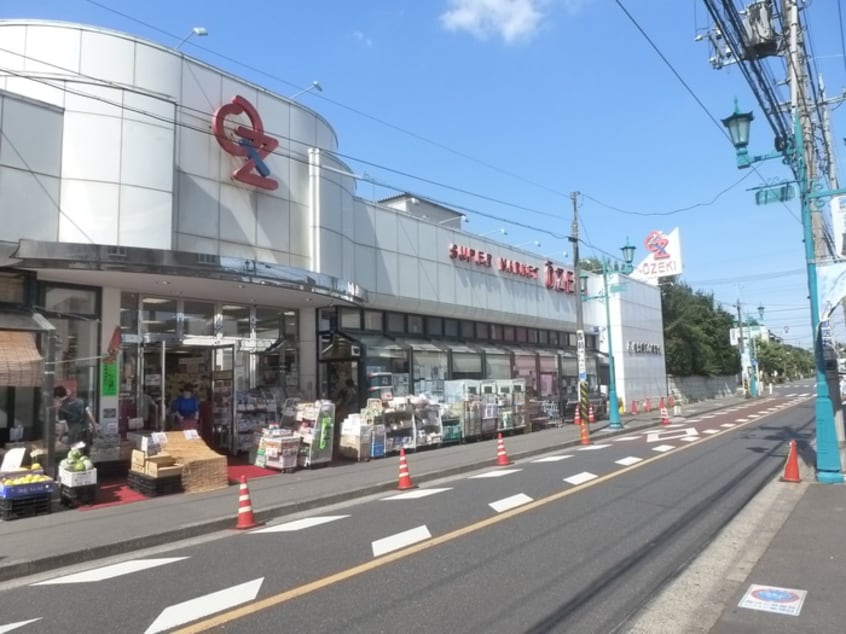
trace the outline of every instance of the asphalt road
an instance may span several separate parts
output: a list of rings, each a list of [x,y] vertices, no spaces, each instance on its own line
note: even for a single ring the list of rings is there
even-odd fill
[[[774,396],[656,430],[641,432],[427,485],[407,493],[382,495],[282,520],[257,531],[227,534],[192,545],[136,554],[8,584],[0,589],[0,634],[18,622],[18,631],[158,632],[185,626],[186,631],[431,632],[611,632],[620,627],[701,550],[715,534],[783,465],[787,439],[812,434],[812,385],[778,390]]]

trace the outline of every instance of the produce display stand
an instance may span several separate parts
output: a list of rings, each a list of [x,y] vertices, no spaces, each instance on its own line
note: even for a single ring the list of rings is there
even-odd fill
[[[410,451],[416,449],[416,435],[414,417],[410,408],[404,399],[391,402],[390,406],[383,411],[383,419],[385,427],[385,454],[399,452],[401,448]]]
[[[58,477],[60,488],[60,501],[64,506],[72,508],[82,505],[89,505],[94,503],[96,498],[98,472],[96,468],[79,471],[72,471],[60,466],[58,473]]]
[[[6,521],[50,513],[52,497],[57,483],[44,474],[42,470],[18,470],[3,473],[0,477],[0,519]],[[26,478],[37,478],[41,480],[25,482]]]
[[[498,432],[506,433],[525,432],[527,428],[525,389],[525,379],[497,380],[496,382],[498,417],[497,428]]]
[[[483,438],[493,438],[496,434],[499,425],[500,417],[500,403],[497,391],[497,383],[494,381],[484,381],[480,383],[479,389],[482,408],[481,419],[482,417],[480,436]]]
[[[299,436],[295,436],[290,430],[283,430],[276,426],[271,426],[256,436],[258,443],[254,462],[255,466],[283,471],[287,473],[293,472],[297,467],[301,440]]]
[[[431,402],[427,399],[420,397],[409,397],[408,401],[414,418],[415,438],[415,444],[416,448],[440,446],[443,440],[443,428],[439,404]]]
[[[141,450],[133,450],[131,460],[131,468],[127,476],[127,484],[129,488],[147,497],[155,497],[183,492],[182,477],[182,465],[176,466],[176,458],[169,453],[155,453],[151,455]],[[163,445],[167,445],[167,437],[163,432],[155,435],[157,441]],[[152,442],[147,445],[152,447]]]
[[[295,433],[301,441],[298,459],[298,466],[309,468],[331,462],[333,455],[335,415],[335,405],[330,401],[323,400],[314,402],[297,404],[295,417],[297,426]]]
[[[460,427],[460,436],[462,440],[474,440],[480,438],[482,434],[482,409],[479,394],[479,381],[467,380],[444,381],[444,405],[447,412],[442,416],[451,421],[457,419]]]

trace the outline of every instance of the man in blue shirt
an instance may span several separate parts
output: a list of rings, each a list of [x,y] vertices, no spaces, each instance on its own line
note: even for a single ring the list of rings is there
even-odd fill
[[[182,394],[172,401],[171,410],[176,420],[180,425],[182,430],[191,429],[197,429],[197,423],[199,408],[199,401],[194,395],[192,385],[186,384],[183,388]]]

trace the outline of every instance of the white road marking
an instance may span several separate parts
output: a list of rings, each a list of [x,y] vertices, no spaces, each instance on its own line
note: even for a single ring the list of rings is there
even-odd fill
[[[692,421],[688,421],[685,423],[678,423],[666,425],[662,426],[667,429],[673,429],[681,427],[683,427],[687,424],[695,422],[701,422],[698,420],[694,421],[690,420]]]
[[[639,462],[643,459],[632,456],[628,456],[630,457],[623,458],[619,460],[615,461],[615,463],[624,466],[630,466]]]
[[[749,422],[750,419],[748,418],[739,418],[734,422],[739,423],[744,423]],[[724,424],[723,426],[725,426]]]
[[[407,492],[384,498],[381,499],[384,501],[389,501],[404,500],[417,499],[440,493],[451,490],[451,488],[432,488],[430,489],[420,489],[412,490]]]
[[[37,618],[30,619],[28,620],[15,622],[4,625],[0,625],[0,634],[5,634],[19,628],[27,625],[33,623],[42,619],[42,616]]]
[[[719,433],[719,430],[713,429],[707,429],[702,431],[705,434],[714,434]]]
[[[538,459],[531,461],[534,463],[545,463],[556,462],[573,457],[571,453],[566,455],[561,455],[549,456]]]
[[[572,485],[576,486],[592,480],[597,478],[598,476],[592,473],[588,472],[583,472],[564,479],[564,481]]]
[[[665,445],[660,445],[651,449],[654,451],[661,452],[661,453],[669,451],[675,448],[673,447],[675,446]]]
[[[662,431],[649,432],[646,441],[648,443],[656,442],[679,439],[688,436],[698,436],[697,428],[689,427],[685,429]]]
[[[166,631],[178,626],[234,607],[255,600],[261,588],[264,577],[208,594],[180,603],[172,605],[164,609],[144,633],[146,634],[155,634]]]
[[[786,398],[791,398],[797,396],[797,394],[795,393],[791,393],[786,395]]]
[[[533,501],[532,498],[522,493],[520,493],[488,504],[494,510],[499,513],[509,510]]]
[[[700,417],[695,417],[697,418],[692,418],[687,420],[688,423],[694,423],[701,422],[702,418]]]
[[[710,419],[718,416],[718,414],[707,414],[700,417],[703,419]]]
[[[590,451],[595,450],[602,449],[612,446],[609,444],[593,444],[589,445],[582,446],[577,448],[576,451]]]
[[[522,471],[522,469],[504,469],[500,470],[487,472],[469,477],[469,479],[492,478],[496,478],[515,473]]]
[[[373,541],[371,545],[372,547],[373,556],[377,557],[431,538],[432,536],[426,525],[422,525],[415,528]]]
[[[612,439],[615,442],[619,442],[637,440],[641,437],[638,436],[625,436]]]
[[[699,436],[687,436],[680,439],[679,440],[683,442],[693,442],[699,440]]]
[[[722,426],[720,427],[727,428],[731,428],[737,425],[734,423],[725,423],[720,425]],[[738,420],[740,420],[739,418]]]
[[[89,570],[32,584],[32,586],[97,582],[153,568],[187,559],[189,557],[175,557],[171,558],[143,559],[132,560]]]
[[[303,518],[285,523],[251,531],[250,534],[285,532],[292,532],[306,529],[349,517],[351,515],[339,515],[337,516],[319,516]]]

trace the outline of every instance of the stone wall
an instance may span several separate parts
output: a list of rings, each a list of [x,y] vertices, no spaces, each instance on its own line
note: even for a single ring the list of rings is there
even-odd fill
[[[677,401],[680,397],[685,402],[692,402],[729,397],[738,394],[742,388],[736,375],[708,377],[697,376],[681,377],[668,376],[668,385],[670,392]]]

